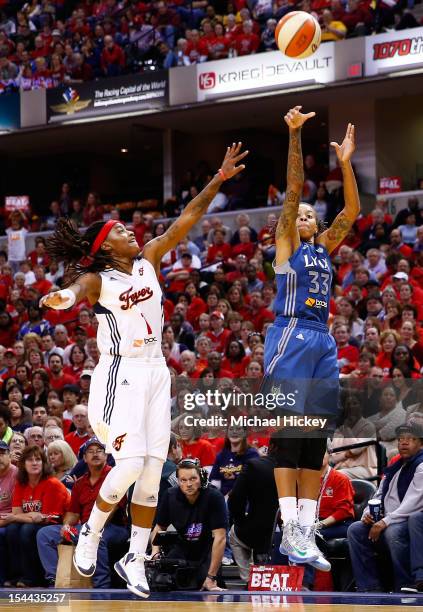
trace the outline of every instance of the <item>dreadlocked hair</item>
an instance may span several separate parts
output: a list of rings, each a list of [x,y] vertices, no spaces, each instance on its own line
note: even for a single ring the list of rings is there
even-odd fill
[[[92,246],[96,238],[106,222],[102,221],[97,221],[91,224],[83,234],[79,232],[75,224],[70,220],[66,218],[60,218],[57,223],[53,235],[48,239],[46,247],[50,256],[58,262],[63,262],[65,265],[65,281],[64,286],[68,286],[74,283],[78,278],[87,273],[98,273],[103,271],[107,268],[116,268],[117,264],[111,252],[100,248],[92,257],[91,250]]]

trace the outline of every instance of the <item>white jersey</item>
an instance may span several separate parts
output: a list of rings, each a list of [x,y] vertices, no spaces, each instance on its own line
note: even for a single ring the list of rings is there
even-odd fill
[[[93,307],[99,322],[97,334],[97,341],[99,350],[102,355],[128,357],[145,357],[152,358],[163,357],[161,345],[163,323],[162,292],[153,265],[144,258],[140,257],[134,260],[132,274],[128,274],[115,270],[108,270],[100,273],[101,281],[101,290],[98,302]]]

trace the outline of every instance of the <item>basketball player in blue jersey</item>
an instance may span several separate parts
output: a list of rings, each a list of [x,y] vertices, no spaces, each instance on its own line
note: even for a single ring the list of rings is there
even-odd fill
[[[338,408],[339,374],[335,341],[328,331],[327,324],[332,276],[330,254],[345,237],[359,214],[360,204],[357,187],[350,160],[355,148],[354,126],[349,124],[342,144],[331,143],[335,150],[343,175],[345,205],[329,229],[320,228],[313,207],[300,201],[304,180],[301,144],[301,130],[304,123],[315,116],[314,112],[303,114],[300,105],[289,111],[285,117],[289,130],[289,145],[286,194],[281,215],[278,221],[275,234],[276,254],[274,265],[277,287],[274,309],[277,317],[266,334],[263,389],[267,391],[292,391],[295,400],[285,414],[293,416],[309,416],[326,415],[332,422],[336,416]],[[330,571],[330,564],[320,552],[315,542],[317,501],[320,489],[320,473],[328,435],[325,430],[287,429],[280,431],[278,459],[275,475],[281,514],[284,525],[281,552],[288,555],[292,562],[309,563],[319,570]]]
[[[76,570],[83,576],[92,576],[96,570],[97,551],[105,523],[131,485],[135,483],[131,506],[132,528],[129,551],[115,566],[116,571],[127,583],[127,588],[140,597],[149,597],[149,589],[144,566],[145,554],[156,509],[162,467],[167,456],[170,434],[170,375],[161,350],[161,342],[163,321],[161,288],[158,280],[161,258],[177,245],[200,220],[223,182],[241,172],[246,166],[238,164],[249,152],[241,152],[241,142],[228,148],[220,169],[204,190],[188,204],[180,216],[163,235],[147,243],[141,253],[132,231],[128,231],[123,223],[114,220],[93,223],[82,235],[69,220],[60,219],[48,246],[51,257],[66,264],[67,288],[41,298],[41,305],[56,309],[65,309],[86,298],[92,305],[99,322],[97,341],[101,357],[92,378],[88,409],[89,419],[95,433],[114,457],[116,465],[106,476],[88,521],[82,526],[74,556]],[[207,590],[217,589],[216,582],[207,576],[203,588]],[[219,567],[212,567],[209,573],[214,577]]]

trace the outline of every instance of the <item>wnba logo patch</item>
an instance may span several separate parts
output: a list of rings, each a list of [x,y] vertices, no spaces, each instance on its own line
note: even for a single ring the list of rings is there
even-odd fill
[[[305,302],[306,305],[311,307],[315,305],[316,301],[314,298],[309,297]]]
[[[112,446],[116,451],[120,451],[120,450],[125,439],[127,435],[126,433],[119,436],[113,441]]]

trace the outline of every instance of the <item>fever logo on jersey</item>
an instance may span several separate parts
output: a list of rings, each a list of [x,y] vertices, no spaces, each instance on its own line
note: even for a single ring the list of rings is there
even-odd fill
[[[314,298],[309,297],[305,302],[306,305],[312,307],[315,305],[316,301]]]
[[[120,450],[125,439],[127,435],[126,433],[119,436],[113,441],[112,446],[116,451],[120,451]]]

